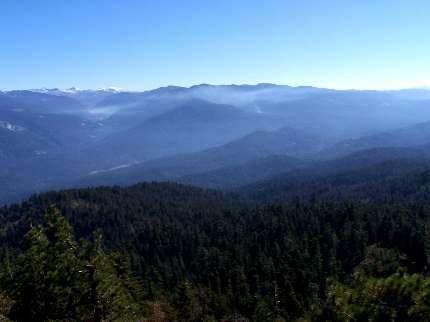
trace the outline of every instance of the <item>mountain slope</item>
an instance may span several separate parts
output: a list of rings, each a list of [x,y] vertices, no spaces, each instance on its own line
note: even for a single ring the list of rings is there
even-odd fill
[[[189,153],[223,144],[259,129],[275,129],[282,124],[274,117],[252,113],[244,112],[232,106],[216,104],[198,100],[191,100],[179,107],[152,118],[137,126],[108,137],[94,148],[93,158],[103,155],[101,162],[106,161],[106,165],[111,167],[182,153]]]
[[[251,200],[259,202],[286,202],[297,197],[307,199],[311,198],[340,200],[345,199],[385,200],[385,198],[410,199],[424,200],[430,196],[428,194],[420,195],[420,191],[427,185],[427,181],[421,182],[420,180],[427,177],[426,173],[430,168],[430,151],[428,147],[419,149],[397,148],[387,148],[368,150],[355,153],[343,158],[319,163],[275,177],[238,189]]]
[[[288,172],[300,167],[304,167],[306,163],[298,159],[286,156],[277,155],[273,155],[265,158],[252,161],[238,165],[218,169],[202,173],[198,173],[178,178],[175,181],[182,183],[190,184],[194,186],[203,187],[226,190],[235,188],[246,185],[266,179],[282,173]]]
[[[324,143],[319,140],[300,131],[286,128],[273,131],[257,131],[223,145],[199,152],[178,155],[145,162],[120,169],[104,170],[95,173],[82,180],[88,184],[128,184],[135,183],[139,181],[156,180],[175,180],[180,177],[209,171],[256,161],[271,156],[275,155],[299,157],[311,154],[321,149]]]
[[[366,136],[355,139],[344,140],[322,151],[319,157],[326,158],[331,158],[346,155],[356,151],[384,147],[415,147],[430,143],[430,121],[421,123],[402,128]]]

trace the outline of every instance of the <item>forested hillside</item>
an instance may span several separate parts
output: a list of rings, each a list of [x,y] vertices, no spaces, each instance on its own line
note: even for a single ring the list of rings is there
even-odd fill
[[[247,201],[234,195],[173,184],[148,183],[126,188],[106,187],[54,192],[33,197],[26,202],[1,209],[2,279],[1,308],[4,315],[18,321],[75,320],[81,314],[92,321],[113,320],[121,321],[129,314],[128,320],[161,321],[315,321],[362,321],[374,318],[380,321],[426,321],[430,303],[427,297],[430,286],[428,281],[430,206],[425,200],[412,202],[392,202],[303,201],[297,200],[277,205],[247,206]],[[67,228],[66,220],[73,228],[73,232]],[[30,299],[25,291],[35,295]],[[363,297],[367,304],[363,308]],[[378,284],[378,294],[374,288]]]

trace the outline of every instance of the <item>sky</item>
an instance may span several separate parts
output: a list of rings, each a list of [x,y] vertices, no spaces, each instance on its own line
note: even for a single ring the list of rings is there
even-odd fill
[[[66,88],[74,86],[82,88],[100,88],[113,86],[135,90],[143,90],[169,85],[188,86],[201,83],[222,84],[240,84],[273,83],[297,86],[304,85],[345,89],[383,89],[430,86],[430,1],[424,0],[196,0],[0,0],[0,90],[48,87]]]

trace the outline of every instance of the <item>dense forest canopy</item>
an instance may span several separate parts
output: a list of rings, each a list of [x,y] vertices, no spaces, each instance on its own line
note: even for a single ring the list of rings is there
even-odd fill
[[[100,320],[123,320],[126,313],[135,314],[129,320],[160,321],[318,321],[366,321],[371,318],[380,321],[426,321],[430,304],[427,294],[430,288],[427,278],[430,255],[430,204],[424,201],[388,201],[382,202],[310,199],[306,200],[295,199],[287,203],[259,205],[248,204],[246,198],[231,194],[166,183],[148,183],[126,188],[108,187],[68,190],[34,196],[24,203],[1,208],[2,279],[1,294],[2,315],[18,321],[35,321],[75,319],[97,313]],[[104,294],[111,292],[114,305],[95,304],[84,290],[91,289],[90,284]],[[98,262],[97,279],[88,272],[88,264]],[[21,289],[37,294],[29,299]],[[23,305],[41,308],[28,311],[22,309]],[[72,309],[65,305],[71,301],[76,304]],[[55,302],[48,297],[55,293]],[[77,275],[76,270],[87,272]]]

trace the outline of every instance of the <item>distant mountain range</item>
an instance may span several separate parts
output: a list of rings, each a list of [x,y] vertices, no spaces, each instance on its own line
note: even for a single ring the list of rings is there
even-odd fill
[[[344,165],[354,171],[373,159],[383,162],[400,162],[398,156],[422,161],[427,159],[427,147],[430,143],[430,90],[414,89],[394,91],[342,91],[309,87],[295,87],[270,84],[244,85],[213,85],[203,84],[190,87],[169,86],[143,92],[133,92],[111,88],[97,90],[59,89],[18,90],[0,92],[0,180],[3,184],[0,201],[4,203],[19,199],[35,192],[74,186],[105,184],[118,184],[125,185],[148,180],[169,180],[222,189],[237,189],[276,177],[285,183],[293,172],[303,178],[316,175],[315,169],[341,170]]]

